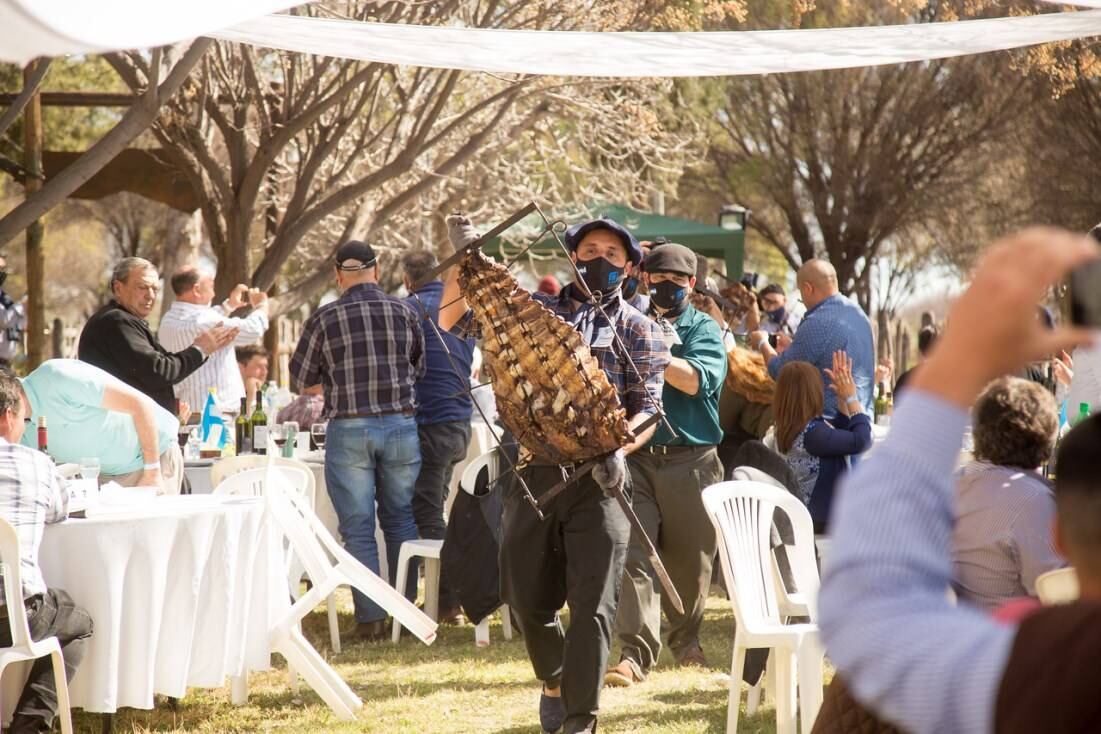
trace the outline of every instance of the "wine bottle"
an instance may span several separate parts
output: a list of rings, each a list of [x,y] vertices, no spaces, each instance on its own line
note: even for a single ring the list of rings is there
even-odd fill
[[[267,455],[268,431],[268,422],[267,417],[264,411],[264,389],[262,386],[258,391],[255,408],[251,417],[252,451],[259,455]]]
[[[887,400],[885,396],[885,388],[883,383],[878,384],[878,394],[874,401],[873,407],[874,409],[874,421],[877,425],[881,423],[881,417],[887,414]]]
[[[243,455],[251,452],[251,422],[247,410],[247,397],[242,396],[240,400],[240,411],[235,421],[235,439],[237,455]]]
[[[44,453],[48,453],[47,421],[45,416],[39,416],[37,424],[37,439],[38,449]]]

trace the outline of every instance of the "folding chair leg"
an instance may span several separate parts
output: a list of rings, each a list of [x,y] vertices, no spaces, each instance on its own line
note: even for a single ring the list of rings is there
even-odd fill
[[[503,635],[505,639],[510,641],[513,639],[513,635],[511,613],[508,605],[502,604],[500,608],[499,607],[502,618]]]
[[[331,648],[334,654],[340,654],[342,651],[337,610],[335,592],[327,597],[327,609]]]
[[[776,698],[777,734],[796,734],[796,715],[795,686],[796,662],[794,653],[790,649],[777,648],[773,649],[776,659]]]
[[[236,706],[241,706],[247,704],[248,698],[248,678],[247,674],[231,677],[231,703]]]
[[[396,582],[393,587],[403,594],[406,586],[411,554],[407,552],[405,544],[403,544],[399,556]],[[392,643],[397,644],[400,638],[401,625],[395,616],[393,621],[392,630]]]
[[[274,648],[287,659],[341,720],[356,720],[355,711],[362,706],[362,702],[339,676],[328,665],[300,634],[293,630],[290,634],[277,641]]]
[[[440,560],[435,558],[424,558],[425,578],[425,614],[435,621],[439,621],[439,591],[440,569]],[[405,586],[395,587],[401,592]]]
[[[736,734],[739,716],[742,676],[745,658],[745,648],[740,646],[736,640],[735,645],[729,687],[728,713],[726,730],[727,734]]]
[[[486,647],[490,645],[490,639],[489,616],[485,616],[475,627],[475,642],[477,647]]]
[[[62,734],[72,734],[73,730],[72,726],[70,701],[66,675],[62,654],[58,651],[51,654],[51,659],[56,691],[58,699],[58,714]]]
[[[297,672],[293,666],[288,661],[287,670],[287,684],[292,693],[297,694],[299,691],[299,677]]]
[[[800,728],[801,734],[810,734],[819,710],[823,701],[823,657],[821,649],[813,640],[804,640],[798,652],[797,664],[798,668],[799,706],[801,723]]]

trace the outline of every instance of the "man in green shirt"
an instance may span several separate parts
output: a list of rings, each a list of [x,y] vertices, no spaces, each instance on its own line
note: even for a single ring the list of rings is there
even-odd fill
[[[58,463],[77,462],[86,457],[99,458],[101,468],[100,483],[114,481],[124,486],[160,486],[166,494],[179,494],[183,476],[183,464],[176,434],[179,420],[147,396],[101,369],[79,360],[53,359],[45,362],[21,381],[30,406],[30,419],[34,424],[41,416],[47,419],[48,453]],[[37,449],[37,431],[29,430],[23,434],[22,444]]]
[[[682,245],[671,243],[654,248],[644,261],[644,278],[650,292],[650,314],[662,327],[673,358],[664,373],[663,406],[674,433],[661,424],[648,445],[627,457],[633,483],[633,505],[649,537],[657,540],[658,551],[683,602],[683,615],[661,598],[654,572],[637,537],[631,536],[615,630],[622,643],[621,662],[608,670],[604,681],[610,685],[629,685],[642,681],[656,662],[661,648],[660,621],[663,608],[669,621],[667,641],[678,665],[706,665],[698,638],[716,550],[716,536],[702,503],[701,490],[722,480],[722,470],[716,448],[723,436],[719,421],[719,396],[728,365],[721,333],[714,319],[690,306],[688,296],[696,284],[697,261],[694,252]]]

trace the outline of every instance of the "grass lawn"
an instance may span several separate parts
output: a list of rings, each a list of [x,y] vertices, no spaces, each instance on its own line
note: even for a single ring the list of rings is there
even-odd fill
[[[507,734],[539,733],[537,707],[539,691],[520,638],[505,643],[496,615],[489,648],[475,648],[472,626],[441,627],[437,642],[428,647],[404,635],[400,643],[346,644],[341,655],[331,655],[323,607],[306,619],[306,635],[364,701],[360,722],[339,722],[313,692],[303,684],[297,697],[290,692],[282,659],[276,655],[274,670],[251,676],[249,705],[237,708],[230,704],[228,686],[218,690],[192,689],[174,711],[162,703],[155,711],[125,709],[115,716],[115,732],[292,732],[299,734],[327,732],[385,732],[392,734],[466,733]],[[674,668],[666,650],[659,667],[644,684],[628,689],[604,689],[600,732],[692,734],[725,731],[728,672],[732,648],[732,613],[726,600],[714,596],[709,601],[702,643],[711,665],[708,669]],[[770,734],[776,730],[772,707],[762,707],[754,717],[744,717],[738,723],[740,732]],[[75,712],[75,730],[99,734],[102,725],[100,716]],[[342,629],[352,624],[350,595],[344,589],[340,599]]]

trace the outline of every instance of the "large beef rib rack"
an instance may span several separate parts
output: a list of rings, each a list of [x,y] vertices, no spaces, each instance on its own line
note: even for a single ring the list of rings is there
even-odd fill
[[[507,268],[473,248],[461,260],[459,276],[460,289],[482,330],[484,365],[492,385],[500,418],[521,445],[539,458],[556,463],[575,463],[603,455],[630,443],[631,437],[624,408],[619,403],[617,393],[578,332],[568,323],[531,297],[531,293],[520,287]]]

